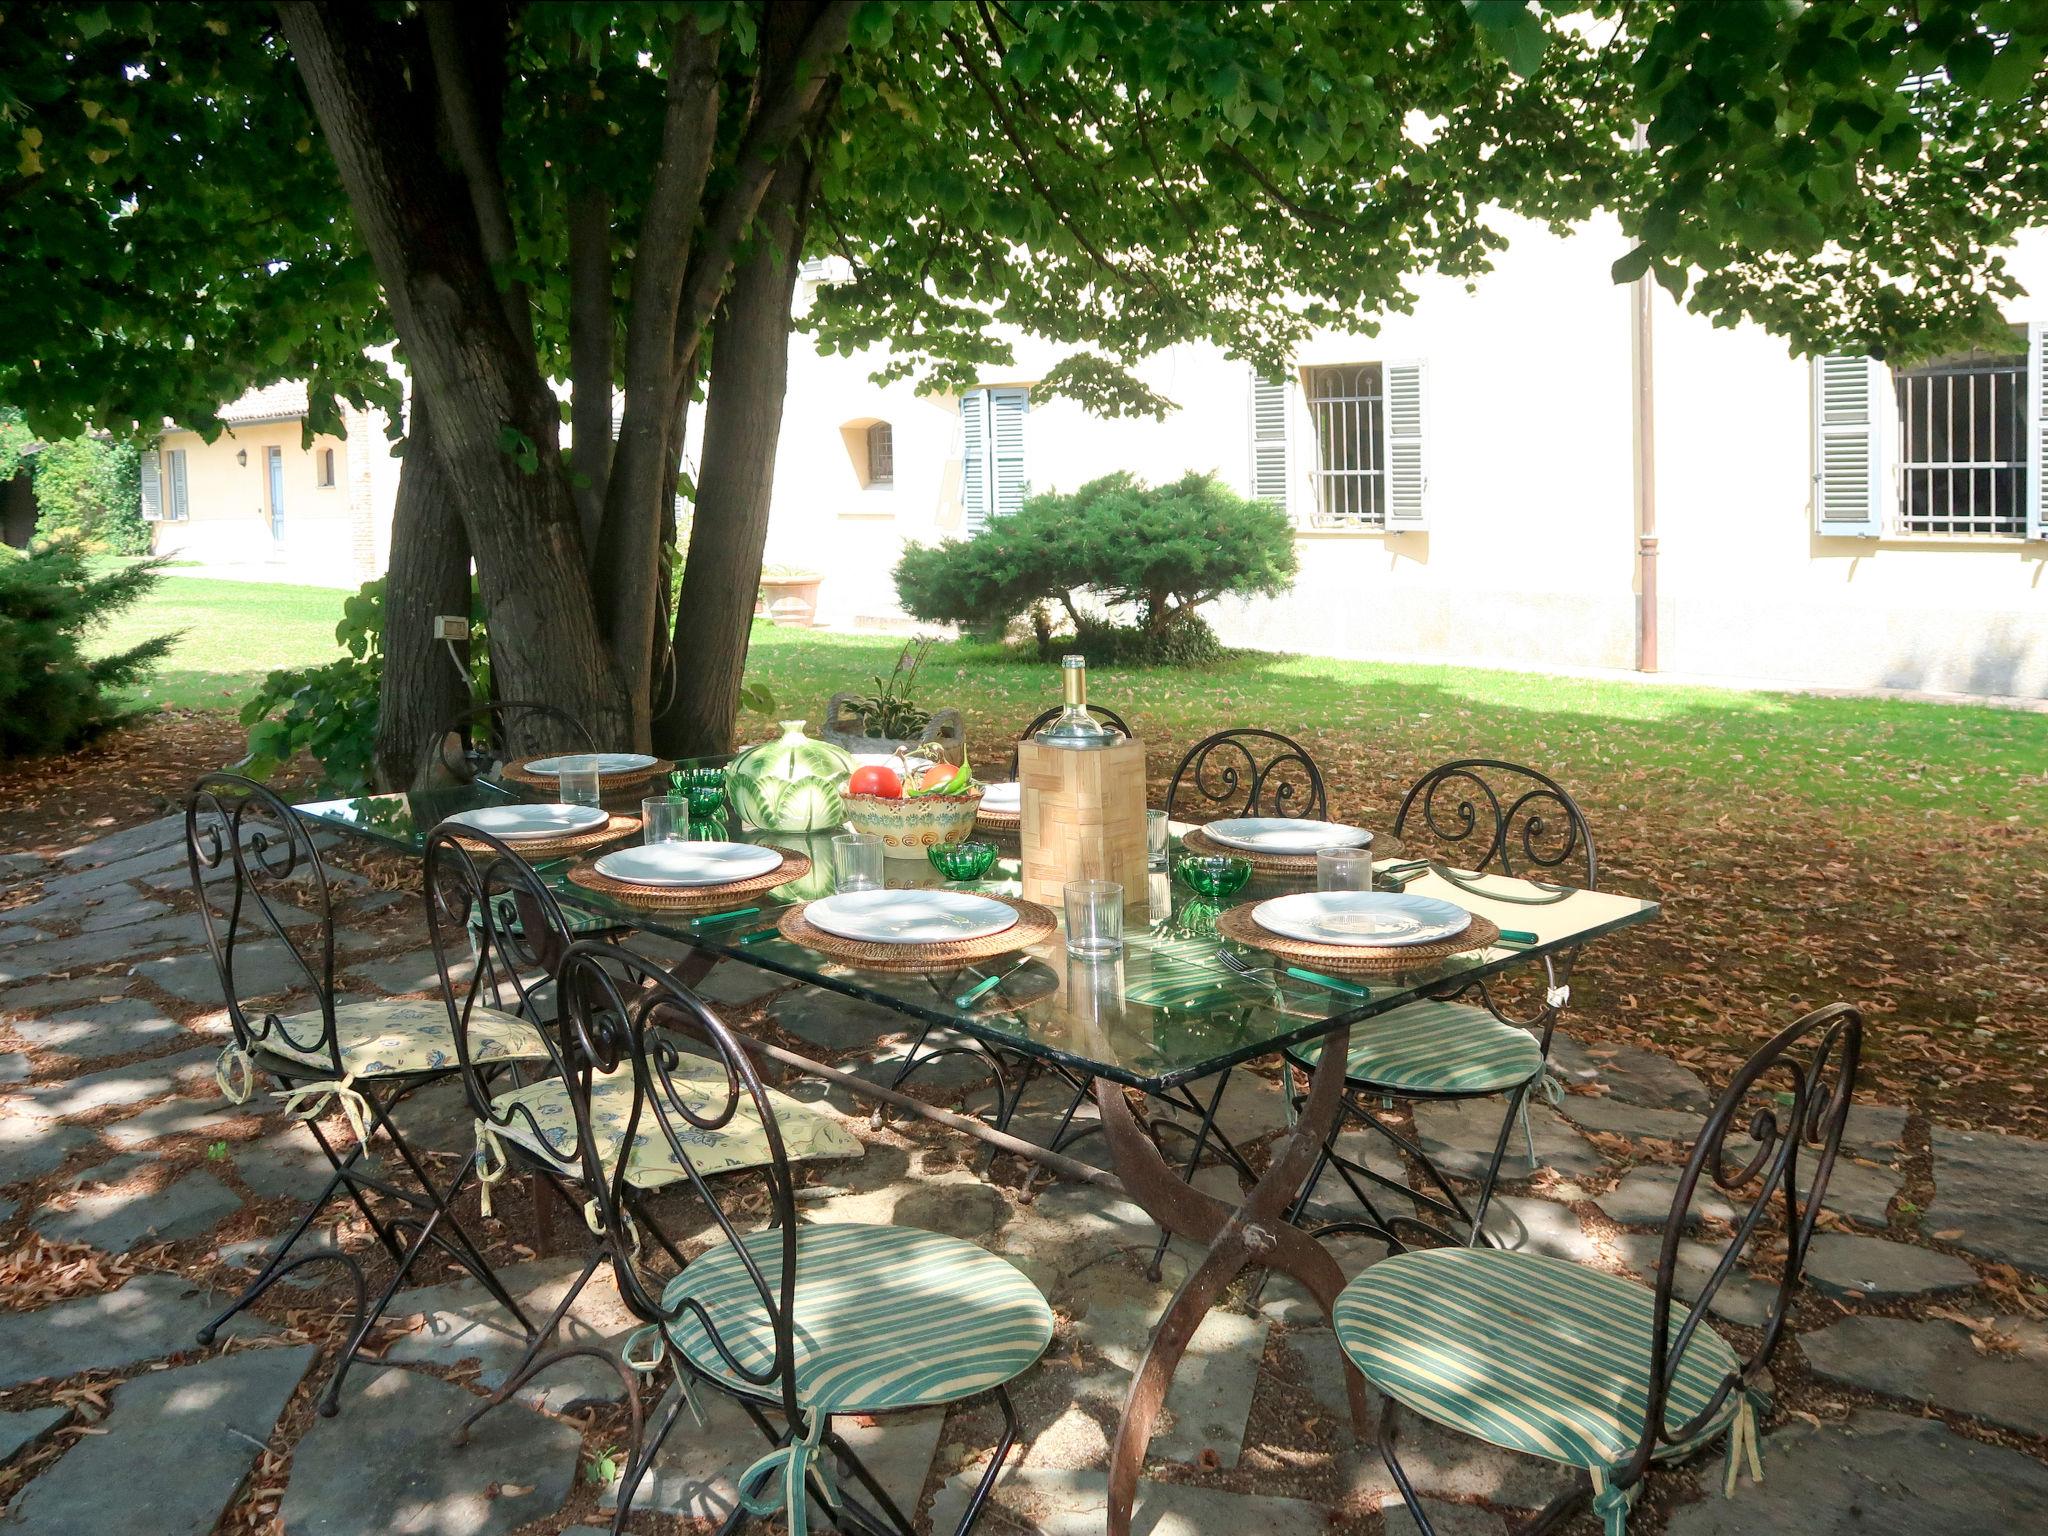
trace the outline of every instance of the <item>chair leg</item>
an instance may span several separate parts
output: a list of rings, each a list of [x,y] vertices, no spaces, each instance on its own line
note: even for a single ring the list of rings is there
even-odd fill
[[[686,1400],[679,1383],[672,1393],[658,1425],[651,1436],[644,1434],[644,1426],[639,1426],[637,1394],[634,1398],[636,1431],[640,1436],[639,1442],[629,1457],[619,1486],[614,1516],[611,1523],[612,1536],[620,1536],[631,1508],[632,1500],[680,1415]],[[743,1514],[736,1506],[733,1515]]]
[[[594,1346],[573,1346],[551,1351],[544,1358],[541,1351],[555,1333],[599,1264],[605,1260],[607,1251],[602,1244],[592,1246],[579,1274],[543,1325],[534,1334],[524,1354],[491,1397],[463,1421],[455,1435],[455,1444],[466,1443],[471,1426],[489,1411],[507,1401],[530,1380],[560,1361],[579,1355],[588,1355],[618,1364],[636,1420],[638,1416],[637,1395],[631,1375],[613,1355]]]
[[[1491,1241],[1484,1236],[1483,1224],[1517,1119],[1526,1115],[1528,1098],[1532,1084],[1525,1084],[1511,1096],[1491,1160],[1481,1183],[1473,1208],[1469,1246],[1485,1246]]]
[[[1378,1431],[1378,1449],[1421,1536],[1436,1536],[1434,1529],[1405,1470],[1400,1463],[1396,1449],[1400,1405],[1390,1397],[1382,1397]]]
[[[966,1536],[978,1519],[991,1495],[1002,1468],[1018,1437],[1019,1421],[1006,1387],[999,1387],[995,1393],[1004,1418],[1004,1433],[991,1458],[989,1466],[976,1488],[953,1536]]]

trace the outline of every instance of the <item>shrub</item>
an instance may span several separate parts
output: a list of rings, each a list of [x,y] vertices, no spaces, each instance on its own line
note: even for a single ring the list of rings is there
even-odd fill
[[[1239,497],[1213,475],[1193,472],[1156,489],[1124,472],[1105,476],[1068,495],[1051,493],[1028,498],[1016,513],[994,519],[970,539],[905,550],[894,574],[904,608],[920,620],[955,623],[981,633],[997,632],[1036,605],[1058,603],[1079,641],[1122,648],[1127,660],[1183,665],[1214,659],[1222,648],[1196,609],[1220,595],[1274,595],[1290,587],[1297,567],[1291,527],[1277,506]],[[1135,610],[1137,640],[1110,638],[1117,626],[1083,612],[1079,599],[1085,592],[1108,604]],[[1041,613],[1032,623],[1043,651],[1051,645],[1050,625]]]
[[[83,437],[44,445],[33,457],[33,483],[38,508],[37,537],[44,540],[75,538],[89,551],[122,555],[147,554],[150,534],[140,515],[139,453],[135,446]]]
[[[124,719],[106,695],[109,690],[131,685],[145,676],[170,648],[176,636],[160,636],[119,654],[92,659],[86,655],[84,641],[93,628],[149,591],[158,580],[154,563],[142,563],[94,576],[76,542],[60,539],[17,559],[0,560],[0,758],[66,751]]]

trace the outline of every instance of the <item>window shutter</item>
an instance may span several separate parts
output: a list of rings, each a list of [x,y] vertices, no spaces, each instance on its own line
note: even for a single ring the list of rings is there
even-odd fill
[[[988,391],[991,420],[991,445],[992,515],[1004,515],[1018,511],[1028,487],[1025,458],[1025,418],[1028,411],[1028,390],[1021,388],[1001,388]]]
[[[1270,501],[1286,511],[1288,504],[1288,393],[1285,378],[1265,378],[1254,372],[1252,379],[1251,420],[1251,466],[1249,492],[1252,499]]]
[[[1812,365],[1815,420],[1815,456],[1813,510],[1815,532],[1830,536],[1878,537],[1881,532],[1884,483],[1882,457],[1881,415],[1886,397],[1887,371],[1882,364],[1860,355],[1830,354],[1816,358]]]
[[[2044,448],[2048,448],[2048,372],[2044,372],[2044,339],[2048,339],[2048,322],[2034,321],[2028,325],[2027,468],[2025,491],[2025,537],[2031,540],[2048,539],[2048,516],[2044,516],[2044,501],[2048,501],[2048,476],[2044,476]]]
[[[161,521],[163,513],[160,462],[160,453],[153,448],[139,455],[141,515],[145,522]]]
[[[186,463],[187,457],[185,449],[170,451],[169,493],[167,511],[169,518],[180,521],[187,520],[189,510],[188,505]]]
[[[1387,492],[1385,527],[1391,532],[1424,531],[1428,526],[1426,502],[1427,477],[1424,453],[1424,368],[1421,362],[1388,363],[1384,368],[1383,455]]]
[[[961,499],[966,530],[970,533],[977,531],[985,524],[988,514],[987,418],[988,396],[986,391],[974,390],[961,396],[962,446]]]

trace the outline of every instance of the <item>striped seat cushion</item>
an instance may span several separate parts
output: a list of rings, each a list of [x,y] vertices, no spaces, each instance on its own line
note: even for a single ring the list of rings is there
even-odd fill
[[[538,1155],[564,1172],[582,1173],[576,1123],[568,1089],[559,1076],[552,1075],[494,1096],[492,1134]],[[699,1128],[672,1114],[675,1135],[701,1177],[771,1164],[772,1154],[752,1100],[743,1095],[727,1123],[715,1129]],[[771,1090],[768,1095],[788,1161],[859,1158],[865,1150],[860,1142],[832,1115]],[[602,1167],[613,1170],[633,1109],[633,1074],[629,1067],[595,1078],[588,1115]],[[653,1189],[688,1179],[688,1173],[655,1117],[653,1106],[645,1104],[634,1132],[626,1180],[636,1188]],[[711,1120],[723,1113],[728,1097],[728,1078],[722,1063],[685,1055],[669,1074],[673,1089],[692,1112]]]
[[[1421,1415],[1495,1445],[1589,1470],[1609,1468],[1632,1455],[1641,1438],[1648,1396],[1654,1293],[1634,1282],[1542,1255],[1484,1249],[1437,1249],[1399,1254],[1373,1265],[1344,1288],[1333,1315],[1343,1350],[1375,1387]],[[1726,1341],[1702,1324],[1689,1341],[1668,1400],[1664,1422],[1673,1427],[1688,1423],[1741,1364]],[[1734,1389],[1694,1440],[1658,1449],[1661,1456],[1685,1454],[1721,1434],[1734,1418],[1742,1393]]]
[[[1537,1076],[1544,1065],[1540,1045],[1527,1031],[1503,1022],[1481,1007],[1421,1000],[1353,1025],[1346,1066],[1347,1081],[1396,1092],[1485,1094],[1511,1090]],[[1320,1055],[1321,1041],[1312,1041],[1292,1049],[1288,1054],[1305,1067],[1312,1067]]]
[[[844,1224],[799,1227],[794,1312],[794,1371],[799,1402],[827,1413],[876,1412],[958,1401],[1008,1382],[1033,1365],[1054,1331],[1051,1309],[1035,1285],[1011,1263],[964,1240],[909,1227]],[[773,1366],[774,1338],[769,1317],[735,1247],[728,1245],[692,1262],[665,1290],[664,1309],[674,1310],[690,1299],[704,1308],[725,1345],[749,1372],[765,1373]],[[742,1392],[763,1393],[727,1364],[693,1311],[684,1311],[667,1325],[669,1337],[692,1366]],[[779,1283],[782,1232],[766,1229],[742,1240],[773,1291]]]

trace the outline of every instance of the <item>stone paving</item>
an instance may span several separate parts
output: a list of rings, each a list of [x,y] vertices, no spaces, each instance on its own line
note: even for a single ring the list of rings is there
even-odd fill
[[[624,1436],[618,1377],[586,1359],[539,1380],[451,1449],[452,1428],[517,1362],[523,1341],[473,1279],[424,1270],[395,1300],[371,1358],[354,1364],[336,1418],[315,1414],[345,1299],[334,1265],[303,1269],[200,1349],[196,1331],[238,1290],[328,1171],[309,1134],[266,1105],[228,1106],[211,1081],[226,1023],[185,881],[178,820],[166,817],[49,857],[11,855],[0,868],[0,1535],[262,1532],[578,1535],[607,1525],[614,1490],[604,1471]],[[1932,1123],[1903,1105],[1859,1106],[1787,1344],[1774,1362],[1764,1484],[1720,1498],[1718,1457],[1655,1477],[1630,1529],[1676,1536],[1951,1536],[2048,1528],[2048,1144]],[[1053,1299],[1060,1325],[1049,1355],[1016,1389],[1024,1433],[982,1529],[1080,1535],[1102,1529],[1109,1435],[1153,1321],[1196,1254],[1176,1241],[1158,1285],[1142,1275],[1156,1235],[1141,1210],[1093,1186],[1039,1183],[1027,1199],[1019,1170],[927,1125],[872,1125],[866,1106],[812,1082],[788,1090],[845,1114],[867,1155],[810,1171],[805,1213],[921,1225],[979,1241],[1017,1262]],[[1375,1451],[1352,1436],[1335,1342],[1306,1293],[1280,1277],[1242,1290],[1197,1333],[1141,1481],[1138,1529],[1152,1536],[1414,1530]],[[1680,1062],[1598,1041],[1597,1021],[1581,1019],[1556,1054],[1567,1097],[1532,1112],[1540,1169],[1531,1177],[1516,1135],[1488,1227],[1501,1244],[1647,1278],[1655,1271],[1676,1168],[1712,1090]],[[985,1404],[842,1427],[920,1529],[949,1531],[982,1472],[997,1421]],[[1440,1536],[1494,1536],[1563,1486],[1558,1468],[1411,1425],[1409,1462]],[[726,964],[703,990],[747,1025],[775,1028],[858,1071],[887,1072],[909,1041],[897,1016]],[[734,1404],[699,1394],[705,1426],[685,1417],[636,1503],[629,1527],[643,1536],[725,1518],[760,1436]],[[416,898],[337,869],[339,971],[354,996],[419,993],[437,985]],[[492,1222],[462,1208],[522,1304],[545,1312],[577,1269],[573,1229],[539,1252],[524,1193],[509,1190]],[[1413,1117],[1418,1142],[1460,1175],[1484,1165],[1500,1123],[1492,1106],[1421,1105]],[[1225,1099],[1223,1125],[1256,1154],[1284,1122],[1278,1082],[1243,1071]],[[411,1123],[447,1171],[469,1150],[463,1103],[451,1086],[422,1095]],[[1676,1292],[1689,1297],[1717,1260],[1726,1207],[1707,1193],[1677,1250]],[[569,1314],[575,1340],[614,1344],[634,1322],[603,1272]],[[1739,1344],[1767,1312],[1773,1282],[1744,1272],[1719,1292],[1713,1314]],[[313,1241],[361,1254],[369,1237],[359,1217],[330,1210]],[[275,947],[244,957],[251,986],[287,990],[294,970]],[[950,1063],[919,1091],[976,1098],[970,1065]],[[1412,1170],[1352,1132],[1346,1151],[1398,1181]],[[1370,1240],[1331,1242],[1347,1274],[1381,1256]],[[1048,1087],[1029,1098],[1021,1124],[1049,1126],[1061,1103]],[[1313,1215],[1345,1214],[1335,1182],[1318,1191]],[[1222,1194],[1232,1176],[1212,1167],[1199,1181]]]

